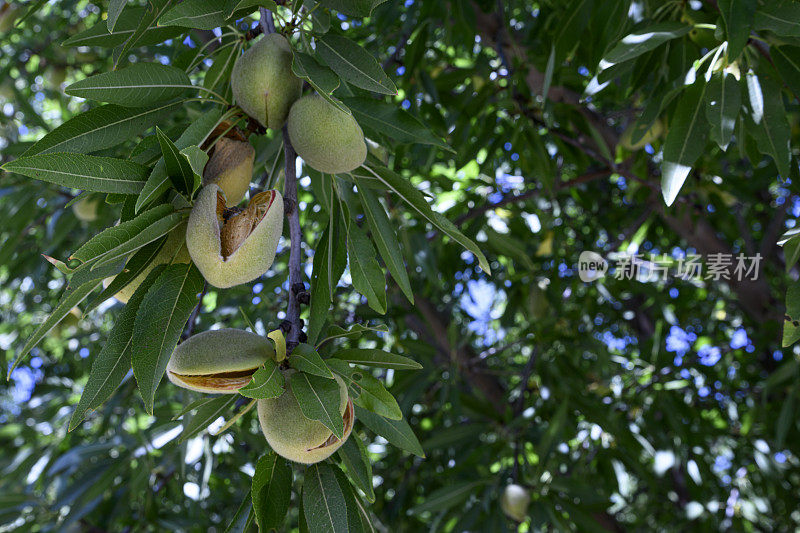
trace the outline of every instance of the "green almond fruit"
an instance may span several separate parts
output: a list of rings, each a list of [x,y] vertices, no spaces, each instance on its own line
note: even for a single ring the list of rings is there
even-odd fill
[[[283,198],[277,190],[265,191],[254,196],[246,209],[226,212],[226,200],[223,191],[215,184],[210,184],[200,191],[191,212],[186,230],[186,244],[191,258],[208,283],[219,288],[226,288],[249,282],[263,275],[272,266],[283,227]]]
[[[284,125],[291,106],[301,95],[302,81],[293,74],[291,67],[293,59],[292,49],[286,38],[278,34],[268,34],[263,37],[236,60],[231,75],[231,88],[237,104],[250,116],[269,129],[278,130]]]
[[[508,517],[518,522],[524,521],[526,517],[529,504],[531,499],[528,490],[519,485],[512,484],[505,487],[501,500],[501,508]]]
[[[255,154],[255,150],[249,142],[223,137],[217,140],[212,154],[203,172],[202,185],[216,184],[221,188],[226,197],[228,207],[235,206],[241,202],[249,188],[252,176]]]
[[[177,346],[168,363],[166,371],[169,380],[176,385],[191,390],[208,393],[233,394],[249,383],[254,372],[269,358],[274,358],[275,353],[271,342],[265,337],[239,329],[218,329],[195,334]]]
[[[353,404],[349,396],[346,384],[339,376],[335,375],[340,394],[339,412],[343,418],[344,432],[342,439],[337,438],[327,427],[317,420],[311,420],[305,417],[291,388],[291,379],[285,380],[285,389],[282,395],[276,398],[258,400],[257,407],[261,428],[269,445],[276,453],[289,460],[300,463],[311,464],[324,460],[340,448],[351,434],[355,418]],[[285,374],[288,378],[294,371],[290,370]]]
[[[354,118],[318,95],[304,96],[292,106],[287,123],[288,132],[293,146],[300,157],[311,167],[321,172],[332,174],[350,172],[363,164],[367,155],[367,148],[362,130]]]

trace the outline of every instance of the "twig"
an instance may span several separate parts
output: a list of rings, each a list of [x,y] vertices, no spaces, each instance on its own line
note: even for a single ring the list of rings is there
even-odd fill
[[[259,8],[260,18],[260,26],[264,34],[276,33],[276,30],[272,13],[267,9],[263,7]]]
[[[287,314],[287,319],[291,324],[291,328],[288,333],[287,344],[287,350],[291,351],[300,341],[301,330],[299,293],[304,292],[304,286],[302,280],[302,264],[301,249],[302,235],[299,218],[299,209],[297,197],[298,193],[296,170],[296,159],[297,155],[290,141],[287,126],[282,129],[284,141],[285,169],[284,196],[285,210],[288,217],[290,241],[289,276],[289,296]]]

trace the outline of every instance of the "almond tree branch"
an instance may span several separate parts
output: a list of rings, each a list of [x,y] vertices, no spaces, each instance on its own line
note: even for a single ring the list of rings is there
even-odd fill
[[[288,218],[290,242],[289,273],[289,296],[287,304],[286,324],[282,325],[287,337],[287,350],[289,354],[301,341],[301,332],[303,324],[300,318],[300,298],[305,294],[305,287],[302,280],[302,258],[301,254],[302,234],[299,218],[298,191],[296,168],[296,160],[297,156],[289,137],[286,125],[282,129],[284,156],[284,170],[285,174],[284,189],[284,207],[285,213]],[[272,12],[264,8],[259,8],[261,18],[260,27],[264,34],[276,33]]]
[[[284,201],[289,223],[290,245],[289,272],[289,290],[290,294],[288,303],[287,320],[292,324],[287,337],[287,348],[290,352],[299,343],[302,324],[300,317],[300,307],[299,296],[304,290],[304,285],[302,279],[302,264],[301,249],[302,235],[299,218],[299,208],[297,198],[296,153],[291,143],[286,126],[282,130],[284,141],[285,167]]]

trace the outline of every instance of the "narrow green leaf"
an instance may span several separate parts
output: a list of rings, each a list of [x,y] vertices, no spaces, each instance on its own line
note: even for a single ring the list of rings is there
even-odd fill
[[[389,79],[373,56],[361,46],[342,36],[328,34],[317,40],[317,53],[333,71],[346,81],[360,88],[379,93],[393,95],[398,93],[394,83]]]
[[[790,142],[791,132],[783,102],[781,90],[777,83],[768,78],[762,78],[760,82],[764,106],[762,121],[749,130],[755,137],[760,152],[773,158],[780,174],[785,177],[789,177],[791,170],[791,151]]]
[[[425,455],[419,442],[408,424],[405,420],[390,420],[369,411],[359,406],[356,406],[356,418],[360,421],[375,433],[383,437],[390,443],[402,449],[420,457],[424,458]]]
[[[260,531],[280,530],[289,507],[291,497],[292,471],[287,461],[275,453],[271,452],[260,457],[256,464],[252,482],[251,494],[257,524]]]
[[[170,357],[178,341],[186,323],[197,302],[197,297],[203,286],[203,277],[193,264],[178,264],[167,266],[145,296],[135,320],[132,364],[135,376],[148,413],[152,414],[156,390],[163,375]]]
[[[4,164],[1,169],[65,187],[104,193],[138,194],[144,186],[147,168],[141,165],[126,160],[72,153],[48,153],[20,157]]]
[[[424,502],[410,509],[409,513],[417,515],[427,512],[438,512],[446,510],[463,503],[469,496],[475,492],[476,488],[482,485],[485,481],[470,481],[450,484],[434,491],[426,498]]]
[[[757,4],[756,0],[718,0],[718,6],[725,26],[726,38],[728,43],[726,52],[729,62],[732,62],[738,58],[748,41]]]
[[[132,34],[126,39],[121,47],[115,50],[115,65],[118,64],[120,58],[126,57],[129,50],[136,46],[145,46],[144,40],[155,23],[175,2],[175,0],[148,0],[146,11],[141,16]]]
[[[117,20],[113,30],[109,30],[106,21],[101,20],[92,27],[73,36],[63,42],[61,46],[72,47],[78,47],[83,46],[92,47],[113,48],[124,43],[136,33],[140,24],[145,18],[147,11],[145,7],[131,6],[126,6]],[[166,40],[177,36],[184,32],[184,28],[174,27],[159,27],[154,20],[149,20],[148,24],[143,28],[138,39],[138,43],[141,47],[160,43]]]
[[[359,97],[342,98],[343,103],[350,109],[357,120],[361,125],[370,128],[376,132],[383,134],[400,142],[432,145],[454,153],[456,151],[440,138],[432,133],[429,128],[408,112],[396,105],[371,98]]]
[[[127,0],[109,0],[109,5],[107,15],[107,26],[109,33],[113,33],[113,32],[121,14],[126,5]]]
[[[200,146],[214,130],[222,119],[223,111],[215,108],[198,117],[184,132],[174,144],[180,151],[192,145]],[[135,208],[137,212],[154,201],[168,190],[169,178],[167,174],[163,157],[156,164],[145,184],[136,202]]]
[[[180,151],[181,156],[187,160],[194,175],[194,187],[192,191],[193,193],[196,188],[198,188],[202,181],[202,175],[209,158],[207,153],[197,146],[193,145],[181,150]]]
[[[708,85],[705,97],[705,111],[710,127],[710,137],[722,150],[726,150],[733,135],[741,104],[741,97],[740,86],[733,76],[719,73],[713,76]]]
[[[381,382],[373,376],[359,369],[352,368],[348,363],[342,360],[332,358],[327,360],[330,367],[334,370],[344,379],[348,386],[355,405],[359,406],[380,416],[394,420],[402,420],[402,412],[394,397],[385,388]]]
[[[158,20],[159,26],[177,26],[207,30],[212,30],[224,25],[225,21],[224,10],[225,12],[225,3],[219,0],[185,0],[164,13]]]
[[[707,86],[701,79],[684,89],[684,94],[679,101],[664,143],[662,170],[662,192],[666,205],[672,205],[692,167],[696,161],[704,151],[708,136],[708,127],[703,110],[704,106],[704,97]]]
[[[350,349],[338,350],[332,357],[352,363],[366,366],[370,366],[394,369],[396,370],[421,369],[422,365],[409,358],[381,350],[368,348],[352,348]]]
[[[633,32],[622,39],[607,53],[601,62],[601,68],[605,69],[613,65],[634,59],[670,40],[683,36],[691,30],[691,26],[676,22],[661,22]]]
[[[761,30],[768,30],[780,36],[789,37],[800,37],[800,4],[793,2],[784,2],[770,1],[765,3],[757,9],[753,23],[753,28],[758,31]]]
[[[298,371],[289,377],[291,390],[297,400],[303,414],[310,420],[317,420],[330,429],[337,438],[342,438],[344,430],[343,418],[339,412],[340,399],[339,386],[336,381]]]
[[[371,531],[371,523],[368,527],[363,523],[358,499],[354,491],[347,478],[340,468],[334,467],[333,469],[334,475],[345,499],[347,520],[348,524],[348,533],[366,533]]]
[[[423,195],[407,180],[385,167],[378,167],[373,169],[369,169],[378,181],[400,197],[419,214],[447,235],[459,243],[477,258],[480,266],[487,274],[492,274],[489,264],[480,248],[470,239],[461,233],[455,225],[439,213],[433,211],[426,201]]]
[[[163,204],[141,214],[134,219],[108,228],[99,234],[95,236],[72,255],[70,259],[77,259],[85,263],[78,268],[93,268],[125,256],[158,239],[179,225],[187,214],[172,212],[171,207]]]
[[[346,338],[357,339],[362,335],[369,332],[379,332],[386,333],[389,331],[387,326],[381,325],[372,327],[359,324],[354,324],[347,330],[335,325],[329,327],[326,332],[326,337],[321,340],[317,345],[317,348],[330,341],[341,338]]]
[[[284,378],[277,365],[272,359],[267,359],[263,365],[254,374],[250,383],[237,391],[242,395],[249,398],[260,399],[275,398],[280,396],[284,391]]]
[[[237,40],[232,44],[229,44],[217,51],[211,67],[207,71],[203,83],[204,87],[211,90],[216,90],[216,88],[229,83],[230,77],[234,63],[239,56],[241,49],[241,41]]]
[[[90,268],[94,265],[82,265],[73,272],[69,282],[69,287],[76,287],[89,282],[100,279],[101,280],[118,274],[123,270],[125,262],[125,258],[120,258],[105,264],[102,267],[95,269]]]
[[[74,83],[65,89],[66,94],[131,107],[146,106],[174,98],[193,87],[190,80],[184,71],[175,67],[158,63],[136,63],[122,69],[104,72]]]
[[[770,47],[770,54],[774,63],[775,67],[785,83],[796,96],[800,95],[800,47],[787,45],[781,46],[774,45]]]
[[[246,533],[247,529],[248,516],[253,509],[252,502],[251,491],[248,491],[242,502],[226,528],[223,533]]]
[[[291,367],[306,373],[329,379],[333,379],[334,377],[330,370],[312,345],[301,343],[296,346],[289,357],[289,363]]]
[[[226,0],[225,19],[229,18],[237,11],[245,11],[250,10],[250,12],[255,11],[255,8],[260,7],[264,7],[273,13],[277,12],[277,5],[275,1],[271,0]]]
[[[176,190],[185,195],[190,195],[194,189],[194,172],[186,157],[181,154],[179,150],[175,145],[163,132],[157,125],[156,132],[162,152],[162,156],[164,160],[166,172]]]
[[[309,82],[316,91],[321,94],[330,95],[340,84],[339,77],[329,68],[320,64],[312,55],[294,50],[293,55],[292,70],[295,75]]]
[[[348,533],[347,507],[344,494],[337,480],[332,466],[322,463],[318,463],[308,467],[305,473],[302,496],[304,516],[310,531],[317,533]]]
[[[76,306],[82,302],[92,292],[101,284],[101,280],[96,280],[74,288],[67,289],[53,311],[28,339],[11,366],[8,372],[8,377],[30,351],[33,348]]]
[[[24,157],[42,153],[61,152],[84,153],[94,152],[118,145],[168,117],[175,110],[183,105],[183,100],[146,108],[132,108],[109,104],[91,109],[70,119],[46,135],[24,153]]]
[[[184,421],[182,432],[178,442],[183,442],[195,436],[206,429],[211,424],[232,408],[236,399],[236,395],[222,395],[205,402],[199,406],[195,414],[191,416],[188,420]],[[137,371],[134,364],[134,372]],[[133,356],[135,361],[136,355]]]
[[[89,377],[82,394],[80,400],[73,413],[69,423],[69,431],[75,429],[85,417],[88,410],[95,409],[105,402],[120,385],[130,369],[132,352],[134,324],[139,307],[147,292],[160,273],[162,269],[154,269],[136,290],[118,317],[110,334],[93,362]]]
[[[373,192],[368,188],[361,185],[361,180],[357,178],[358,191],[367,221],[375,244],[389,271],[408,300],[413,303],[414,297],[401,250],[392,225],[383,207]]]
[[[321,332],[328,315],[331,295],[326,280],[328,276],[327,268],[328,244],[328,235],[331,227],[327,227],[323,232],[315,249],[313,260],[311,282],[311,299],[309,315],[308,342],[313,345]]]
[[[375,496],[373,488],[373,477],[371,463],[367,455],[365,447],[361,439],[357,434],[353,434],[337,451],[339,457],[344,464],[347,470],[347,475],[356,487],[365,493],[368,500],[371,502],[375,502]]]
[[[381,314],[385,314],[387,309],[386,285],[384,272],[378,263],[374,247],[362,229],[353,223],[348,226],[347,247],[350,272],[353,286],[358,292],[366,297],[369,305],[372,309]]]

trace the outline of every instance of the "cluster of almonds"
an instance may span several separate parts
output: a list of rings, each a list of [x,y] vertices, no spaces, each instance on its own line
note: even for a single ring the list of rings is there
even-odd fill
[[[250,185],[255,152],[249,142],[234,129],[226,127],[224,136],[217,135],[209,161],[204,169],[203,186],[196,198],[186,228],[178,228],[175,240],[171,234],[157,259],[163,262],[192,260],[208,283],[216,287],[225,288],[249,282],[263,275],[272,266],[283,227],[283,198],[277,190],[271,190],[255,194],[246,207],[238,207]],[[353,117],[318,96],[300,97],[303,83],[291,72],[292,54],[289,43],[280,35],[270,33],[236,60],[231,77],[232,90],[238,104],[247,114],[267,128],[278,130],[286,124],[291,143],[304,162],[322,173],[349,172],[365,162],[367,150],[363,134]],[[177,346],[168,364],[167,375],[171,382],[181,387],[206,393],[234,393],[249,383],[256,370],[276,354],[269,340],[254,333],[235,329],[221,329],[197,334]],[[294,369],[280,369],[284,376],[285,390],[277,398],[257,400],[259,422],[266,439],[275,452],[292,461],[303,463],[316,463],[330,456],[344,443],[351,433],[354,421],[354,407],[344,380],[335,375],[340,395],[338,408],[344,424],[344,435],[339,439],[323,424],[304,415],[291,387]]]
[[[269,340],[257,334],[237,329],[222,329],[203,332],[195,335],[176,347],[167,366],[167,377],[173,383],[184,388],[205,393],[234,394],[241,388],[249,383],[254,373],[267,359],[275,357],[275,352]],[[339,412],[343,419],[344,431],[343,437],[339,439],[322,423],[305,417],[291,388],[293,369],[282,370],[286,383],[284,392],[276,398],[258,400],[257,407],[260,424],[267,441],[275,452],[292,461],[309,464],[321,461],[333,454],[347,439],[352,431],[354,420],[354,408],[345,383],[339,376],[335,376],[340,391]]]

